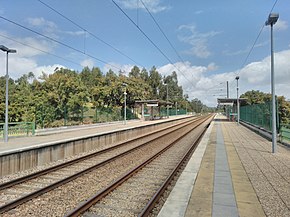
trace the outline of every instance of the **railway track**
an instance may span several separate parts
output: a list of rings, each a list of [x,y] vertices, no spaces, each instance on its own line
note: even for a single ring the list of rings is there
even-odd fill
[[[167,135],[172,132],[192,124],[200,120],[199,118],[192,120],[192,119],[181,124],[172,126],[141,136],[105,149],[81,158],[70,161],[62,165],[60,165],[14,180],[0,185],[0,194],[1,198],[0,201],[1,205],[0,209],[0,213],[9,213],[8,211],[47,192],[51,191],[84,175],[114,161],[118,158],[123,157],[151,143],[159,138]],[[14,214],[15,211],[11,212]]]
[[[193,142],[181,147],[179,141],[186,135],[192,132],[192,129],[187,129],[182,135],[171,142],[161,150],[134,168],[107,187],[103,189],[89,199],[67,214],[66,217],[70,217],[82,215],[87,216],[148,216],[171,181],[180,169],[189,158],[205,131],[203,124],[210,123],[210,121],[206,121],[213,117],[208,117],[203,120],[199,120],[197,124],[194,127],[194,135],[195,139]]]

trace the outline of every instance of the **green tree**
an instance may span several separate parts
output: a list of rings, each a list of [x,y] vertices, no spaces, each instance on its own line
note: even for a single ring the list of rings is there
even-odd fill
[[[150,71],[149,80],[148,79],[149,83],[150,87],[151,85],[152,90],[152,94],[151,98],[154,99],[159,99],[159,92],[162,85],[162,77],[157,70],[155,66],[153,66]]]
[[[141,71],[140,76],[143,81],[147,83],[149,80],[149,76],[147,71],[144,67]]]
[[[136,66],[134,66],[129,73],[129,77],[140,78],[141,76],[140,69]]]
[[[59,119],[66,118],[69,110],[73,114],[81,114],[81,109],[85,104],[88,100],[88,94],[87,90],[85,86],[82,82],[80,76],[74,71],[67,69],[62,68],[57,70],[54,74],[49,75],[45,80],[43,88],[47,93],[48,101],[55,109],[56,118]]]
[[[173,71],[172,74],[165,77],[164,76],[163,82],[164,80],[164,84],[168,85],[168,93],[170,99],[173,100],[180,102],[183,100],[183,91],[182,86],[178,86],[178,82],[177,75],[175,71]],[[167,87],[164,85],[162,85],[162,89],[161,96],[162,94],[162,99],[166,100],[166,89]]]

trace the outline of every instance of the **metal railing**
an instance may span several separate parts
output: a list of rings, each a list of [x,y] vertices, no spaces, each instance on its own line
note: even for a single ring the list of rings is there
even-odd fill
[[[267,103],[260,104],[256,104],[244,106],[243,105],[240,109],[240,118],[241,120],[252,124],[263,128],[269,131],[271,131],[272,127],[271,115],[272,111],[270,102],[265,102]],[[277,128],[278,130],[278,125]]]
[[[35,133],[35,123],[33,122],[11,122],[9,123],[8,124],[8,136],[14,136],[12,137],[21,136],[25,136],[34,135]],[[0,123],[0,137],[3,138],[4,136],[4,123]]]
[[[281,125],[280,132],[280,137],[282,142],[290,143],[290,125]]]

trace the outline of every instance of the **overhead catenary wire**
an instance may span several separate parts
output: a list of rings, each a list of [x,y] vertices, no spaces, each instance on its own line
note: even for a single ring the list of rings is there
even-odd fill
[[[140,0],[146,10],[154,22],[157,26],[158,28],[161,32],[176,54],[181,61],[184,62],[184,61],[177,51],[176,49],[171,42],[165,33],[162,29],[160,25],[159,25],[157,21],[152,14],[148,8],[143,1],[144,0]]]
[[[73,61],[57,55],[47,51],[40,49],[25,43],[19,41],[7,36],[0,34],[0,37],[13,41],[24,46],[29,47],[33,49],[49,55],[53,56],[66,61],[74,64],[79,66],[83,66],[82,65],[78,63]]]
[[[83,51],[80,50],[62,42],[57,40],[53,38],[38,32],[25,26],[15,22],[9,19],[2,16],[0,16],[0,18],[15,25],[33,33],[43,37],[58,44],[59,44],[72,50],[87,56],[98,61],[108,65],[116,69],[120,70],[122,69],[109,63],[101,59],[94,56],[88,54]]]
[[[240,67],[240,69],[236,72],[235,73],[236,76],[238,76],[243,68],[244,68],[253,50],[254,49],[257,42],[265,26],[264,21],[263,24],[257,36],[254,41],[254,42],[245,59]],[[269,14],[272,13],[273,10],[278,1],[279,0],[276,0],[273,5],[269,13]],[[232,82],[229,88],[229,89],[236,88],[234,87],[233,87],[235,83],[236,82]]]
[[[144,0],[140,0],[142,4],[152,19],[156,25],[167,41],[171,47],[174,51],[177,56],[181,62],[181,63],[185,65],[184,62],[185,62],[181,56],[179,54],[177,50],[171,42],[161,27],[148,8],[143,1]],[[178,67],[174,64],[173,64],[184,77],[184,78],[188,80],[188,79]],[[194,84],[193,85],[194,87]]]
[[[194,87],[194,85],[191,81],[191,80],[186,77],[183,72],[179,70],[166,54],[161,50],[157,44],[153,42],[151,38],[138,26],[128,15],[114,0],[112,0],[113,4],[126,16],[135,27],[139,30],[152,45],[156,48],[169,63],[183,75],[186,80],[188,80]]]
[[[264,21],[263,24],[257,36],[254,41],[253,46],[252,44],[251,48],[248,53],[246,57],[241,66],[239,71],[234,74],[238,75],[239,74],[241,70],[246,64],[256,44],[265,26]],[[269,13],[269,14],[272,13],[273,10],[278,1],[279,0],[276,0],[273,5]]]
[[[109,43],[99,37],[95,34],[86,29],[71,19],[66,16],[65,15],[54,8],[41,0],[38,0],[39,2],[56,13],[60,16],[62,17],[76,26],[86,33],[87,33],[97,40],[109,47],[121,55],[125,57],[133,62],[137,65],[142,66],[144,69],[145,67],[143,65],[139,63],[135,60],[126,54]],[[84,43],[84,51],[85,49],[85,41]]]

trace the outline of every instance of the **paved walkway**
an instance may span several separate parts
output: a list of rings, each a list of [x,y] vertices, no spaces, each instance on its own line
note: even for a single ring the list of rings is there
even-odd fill
[[[198,150],[198,154],[194,154],[181,176],[161,211],[158,217],[167,216],[182,217],[198,216],[229,217],[235,216],[256,217],[269,216],[290,217],[290,150],[279,145],[278,152],[274,154],[271,153],[271,143],[244,127],[235,123],[224,121],[222,116],[217,116],[208,131]]]

